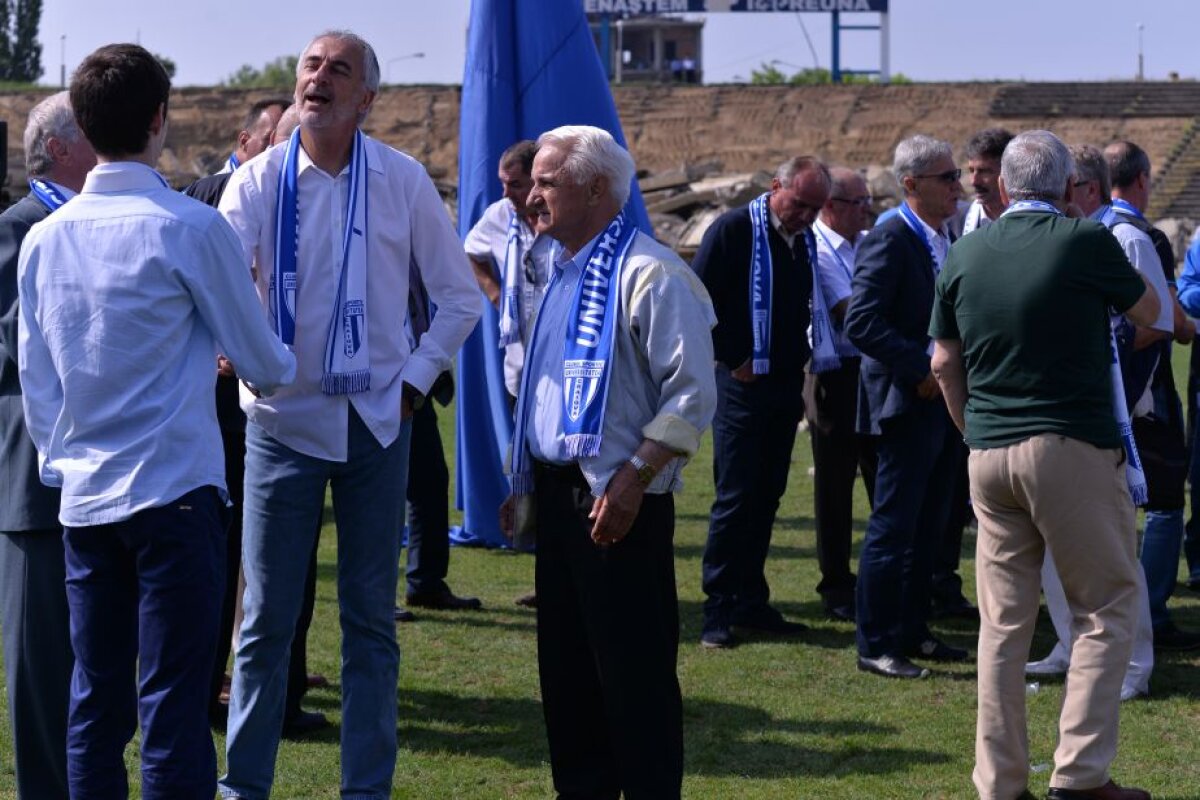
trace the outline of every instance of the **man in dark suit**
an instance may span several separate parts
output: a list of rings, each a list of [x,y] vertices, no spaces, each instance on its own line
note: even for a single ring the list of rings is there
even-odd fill
[[[733,626],[776,634],[794,635],[806,629],[801,623],[788,621],[768,603],[769,589],[764,572],[776,510],[785,489],[797,427],[803,412],[804,366],[811,353],[806,338],[814,269],[810,262],[809,229],[830,194],[829,170],[813,157],[797,157],[780,166],[769,194],[721,216],[707,231],[692,265],[711,295],[719,322],[713,331],[718,406],[713,425],[715,497],[703,560],[704,620],[701,643],[708,648],[734,647]],[[757,303],[751,313],[751,283],[756,253],[767,255],[768,291],[756,284]]]
[[[0,600],[3,604],[3,646],[18,795],[23,800],[66,800],[68,793],[66,770],[66,724],[70,682],[74,661],[70,645],[62,527],[58,520],[60,491],[43,486],[38,476],[37,453],[25,425],[17,363],[17,271],[20,246],[30,228],[79,191],[97,158],[75,121],[66,91],[45,99],[31,110],[24,137],[27,172],[32,192],[0,215]]]
[[[895,150],[894,171],[906,195],[899,214],[871,231],[858,248],[851,297],[844,324],[850,341],[863,352],[858,411],[858,431],[877,436],[877,470],[874,503],[860,557],[857,587],[858,669],[890,677],[921,678],[929,673],[908,660],[913,657],[947,661],[965,660],[967,653],[937,640],[928,628],[933,557],[940,533],[945,527],[951,487],[961,454],[957,436],[930,370],[931,343],[927,333],[933,300],[934,281],[952,240],[945,224],[956,212],[960,175],[948,143],[920,135],[902,141]]]

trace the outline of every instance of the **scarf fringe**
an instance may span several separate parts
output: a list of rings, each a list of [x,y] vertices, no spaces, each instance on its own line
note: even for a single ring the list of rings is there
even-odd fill
[[[600,434],[573,434],[565,437],[565,445],[568,455],[573,459],[594,457],[598,455],[600,449],[602,438]]]
[[[817,373],[823,373],[841,368],[842,362],[839,357],[819,356],[814,353],[812,360],[811,367],[812,372]]]
[[[1147,504],[1149,500],[1148,495],[1148,488],[1144,483],[1139,485],[1132,485],[1130,488],[1131,497],[1132,501],[1135,506],[1143,506]]]
[[[757,375],[768,374],[770,361],[764,358],[765,359],[754,359],[752,362],[752,372]]]
[[[344,373],[327,373],[322,376],[321,384],[322,392],[327,395],[338,395],[364,392],[370,390],[370,370],[359,370],[354,372]]]
[[[534,478],[532,472],[524,472],[522,473],[509,475],[512,488],[512,494],[519,496],[529,495],[533,493],[534,489]]]

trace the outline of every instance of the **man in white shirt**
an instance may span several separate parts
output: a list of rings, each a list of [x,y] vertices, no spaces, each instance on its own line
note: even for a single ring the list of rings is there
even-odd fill
[[[532,185],[531,172],[537,144],[526,139],[509,147],[501,156],[498,174],[502,187],[502,198],[488,207],[467,236],[464,245],[482,291],[497,309],[512,316],[510,325],[502,317],[500,339],[505,351],[504,372],[505,386],[511,398],[515,398],[518,392],[527,343],[532,333],[532,323],[550,276],[555,240],[537,233],[534,227],[536,216],[530,213],[526,203]]]
[[[962,236],[986,226],[1000,217],[1005,208],[999,192],[999,180],[1001,161],[1004,149],[1014,136],[1006,130],[998,128],[990,128],[978,132],[969,140],[966,147],[968,176],[974,193],[974,198],[966,210],[962,226]]]
[[[832,167],[830,195],[813,226],[817,252],[817,267],[841,367],[819,373],[809,370],[805,377],[805,414],[808,421],[814,465],[814,509],[818,562],[822,577],[816,589],[821,596],[825,613],[832,618],[853,623],[855,619],[855,575],[850,571],[853,487],[856,475],[861,472],[869,498],[874,492],[875,456],[873,438],[856,433],[855,416],[861,355],[845,336],[842,324],[849,301],[857,246],[867,226],[871,200],[865,180],[858,172],[844,167]]]
[[[62,489],[59,519],[63,525],[74,667],[66,744],[71,797],[125,796],[124,748],[135,732],[135,706],[142,730],[142,798],[209,800],[215,791],[216,763],[207,717],[208,686],[219,622],[227,518],[224,470],[212,392],[216,353],[223,352],[257,391],[265,395],[294,378],[296,362],[264,323],[241,265],[239,241],[216,211],[173,191],[153,168],[165,142],[169,80],[155,56],[137,45],[109,45],[90,55],[78,68],[69,90],[75,117],[99,158],[78,196],[32,230],[23,243],[19,271],[19,332],[20,372],[28,430],[39,451],[42,481]]]
[[[695,453],[717,404],[710,329],[716,319],[703,284],[675,254],[638,230],[623,209],[636,171],[631,156],[604,130],[587,126],[565,126],[542,134],[533,168],[534,187],[529,199],[540,233],[555,237],[565,248],[538,316],[518,403],[511,464],[514,494],[501,509],[501,528],[511,536],[516,495],[533,495],[537,522],[538,663],[554,785],[563,798],[679,798],[683,772],[682,703],[676,672],[679,622],[673,563],[674,503],[683,464]]]
[[[272,398],[242,397],[248,418],[243,563],[247,586],[230,702],[227,771],[219,786],[223,796],[263,800],[270,794],[284,702],[284,677],[309,557],[327,487],[331,483],[338,534],[338,578],[343,640],[342,795],[363,798],[389,798],[397,751],[395,691],[399,661],[393,618],[407,470],[410,417],[479,318],[478,289],[433,183],[417,161],[362,134],[358,127],[370,110],[379,86],[379,65],[371,46],[353,33],[336,31],[319,35],[307,45],[298,62],[295,100],[302,124],[289,140],[234,172],[219,206],[241,241],[269,322],[297,356],[297,380]],[[414,262],[437,313],[414,351],[405,328],[410,263]]]

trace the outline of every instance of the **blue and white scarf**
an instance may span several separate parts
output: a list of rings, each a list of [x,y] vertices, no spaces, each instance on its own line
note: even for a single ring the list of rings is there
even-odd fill
[[[1113,400],[1113,410],[1126,453],[1126,473],[1127,485],[1134,505],[1144,505],[1148,500],[1147,483],[1133,435],[1131,422],[1125,398],[1124,384],[1115,335],[1110,331],[1111,364],[1110,368]],[[1001,216],[1024,211],[1032,211],[1061,215],[1060,211],[1050,203],[1039,201],[1016,201]]]
[[[753,343],[752,358],[752,372],[756,375],[767,375],[770,370],[770,360],[773,296],[773,262],[769,244],[770,214],[768,206],[769,192],[761,195],[750,203],[749,210],[752,226],[752,244],[749,293]],[[815,239],[810,229],[806,229],[803,233],[812,274],[812,329],[813,351],[812,368],[814,372],[823,372],[839,368],[841,363],[832,334],[832,330],[818,271]]]
[[[899,207],[898,214],[929,251],[933,267],[934,278],[941,272],[941,262],[935,249],[927,234],[925,225],[905,201]]]
[[[622,210],[598,237],[585,262],[571,306],[572,310],[567,326],[563,355],[563,425],[567,454],[574,459],[595,457],[600,450],[620,312],[620,291],[622,271],[629,249],[637,235],[637,228]],[[513,494],[530,494],[533,490],[532,460],[526,443],[531,404],[530,369],[522,373],[512,448],[511,475]],[[538,315],[531,338],[525,364],[535,364],[534,348],[539,346],[538,331],[543,318]],[[546,293],[553,291],[559,278],[557,270]]]
[[[225,172],[234,172],[240,166],[240,162],[235,152],[228,157]]]
[[[367,313],[367,266],[368,208],[365,137],[356,130],[349,168],[350,177],[341,264],[337,292],[329,325],[321,386],[323,394],[331,395],[363,392],[370,389],[370,370]],[[270,303],[274,327],[284,344],[294,346],[297,285],[297,268],[299,239],[298,164],[301,147],[298,127],[287,143],[280,175],[276,211],[276,244]]]
[[[1116,211],[1136,218],[1145,222],[1145,216],[1134,206],[1125,200],[1118,198],[1114,198],[1111,202],[1112,208]]]
[[[51,183],[38,178],[30,178],[28,182],[32,193],[43,205],[50,212],[54,212],[70,199],[61,193],[58,187]]]
[[[522,340],[520,295],[522,267],[520,260],[520,218],[514,208],[511,215],[508,227],[502,278],[503,283],[501,312],[499,323],[499,346],[503,348]]]

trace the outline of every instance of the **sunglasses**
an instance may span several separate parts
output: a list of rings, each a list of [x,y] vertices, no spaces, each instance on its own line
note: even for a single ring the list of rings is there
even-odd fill
[[[915,179],[935,179],[947,184],[951,184],[960,181],[962,172],[961,169],[954,169],[942,173],[934,174],[917,175],[911,176]]]
[[[523,259],[524,273],[525,280],[531,285],[536,284],[536,271],[534,265],[534,260],[532,254],[527,251],[524,255]]]

